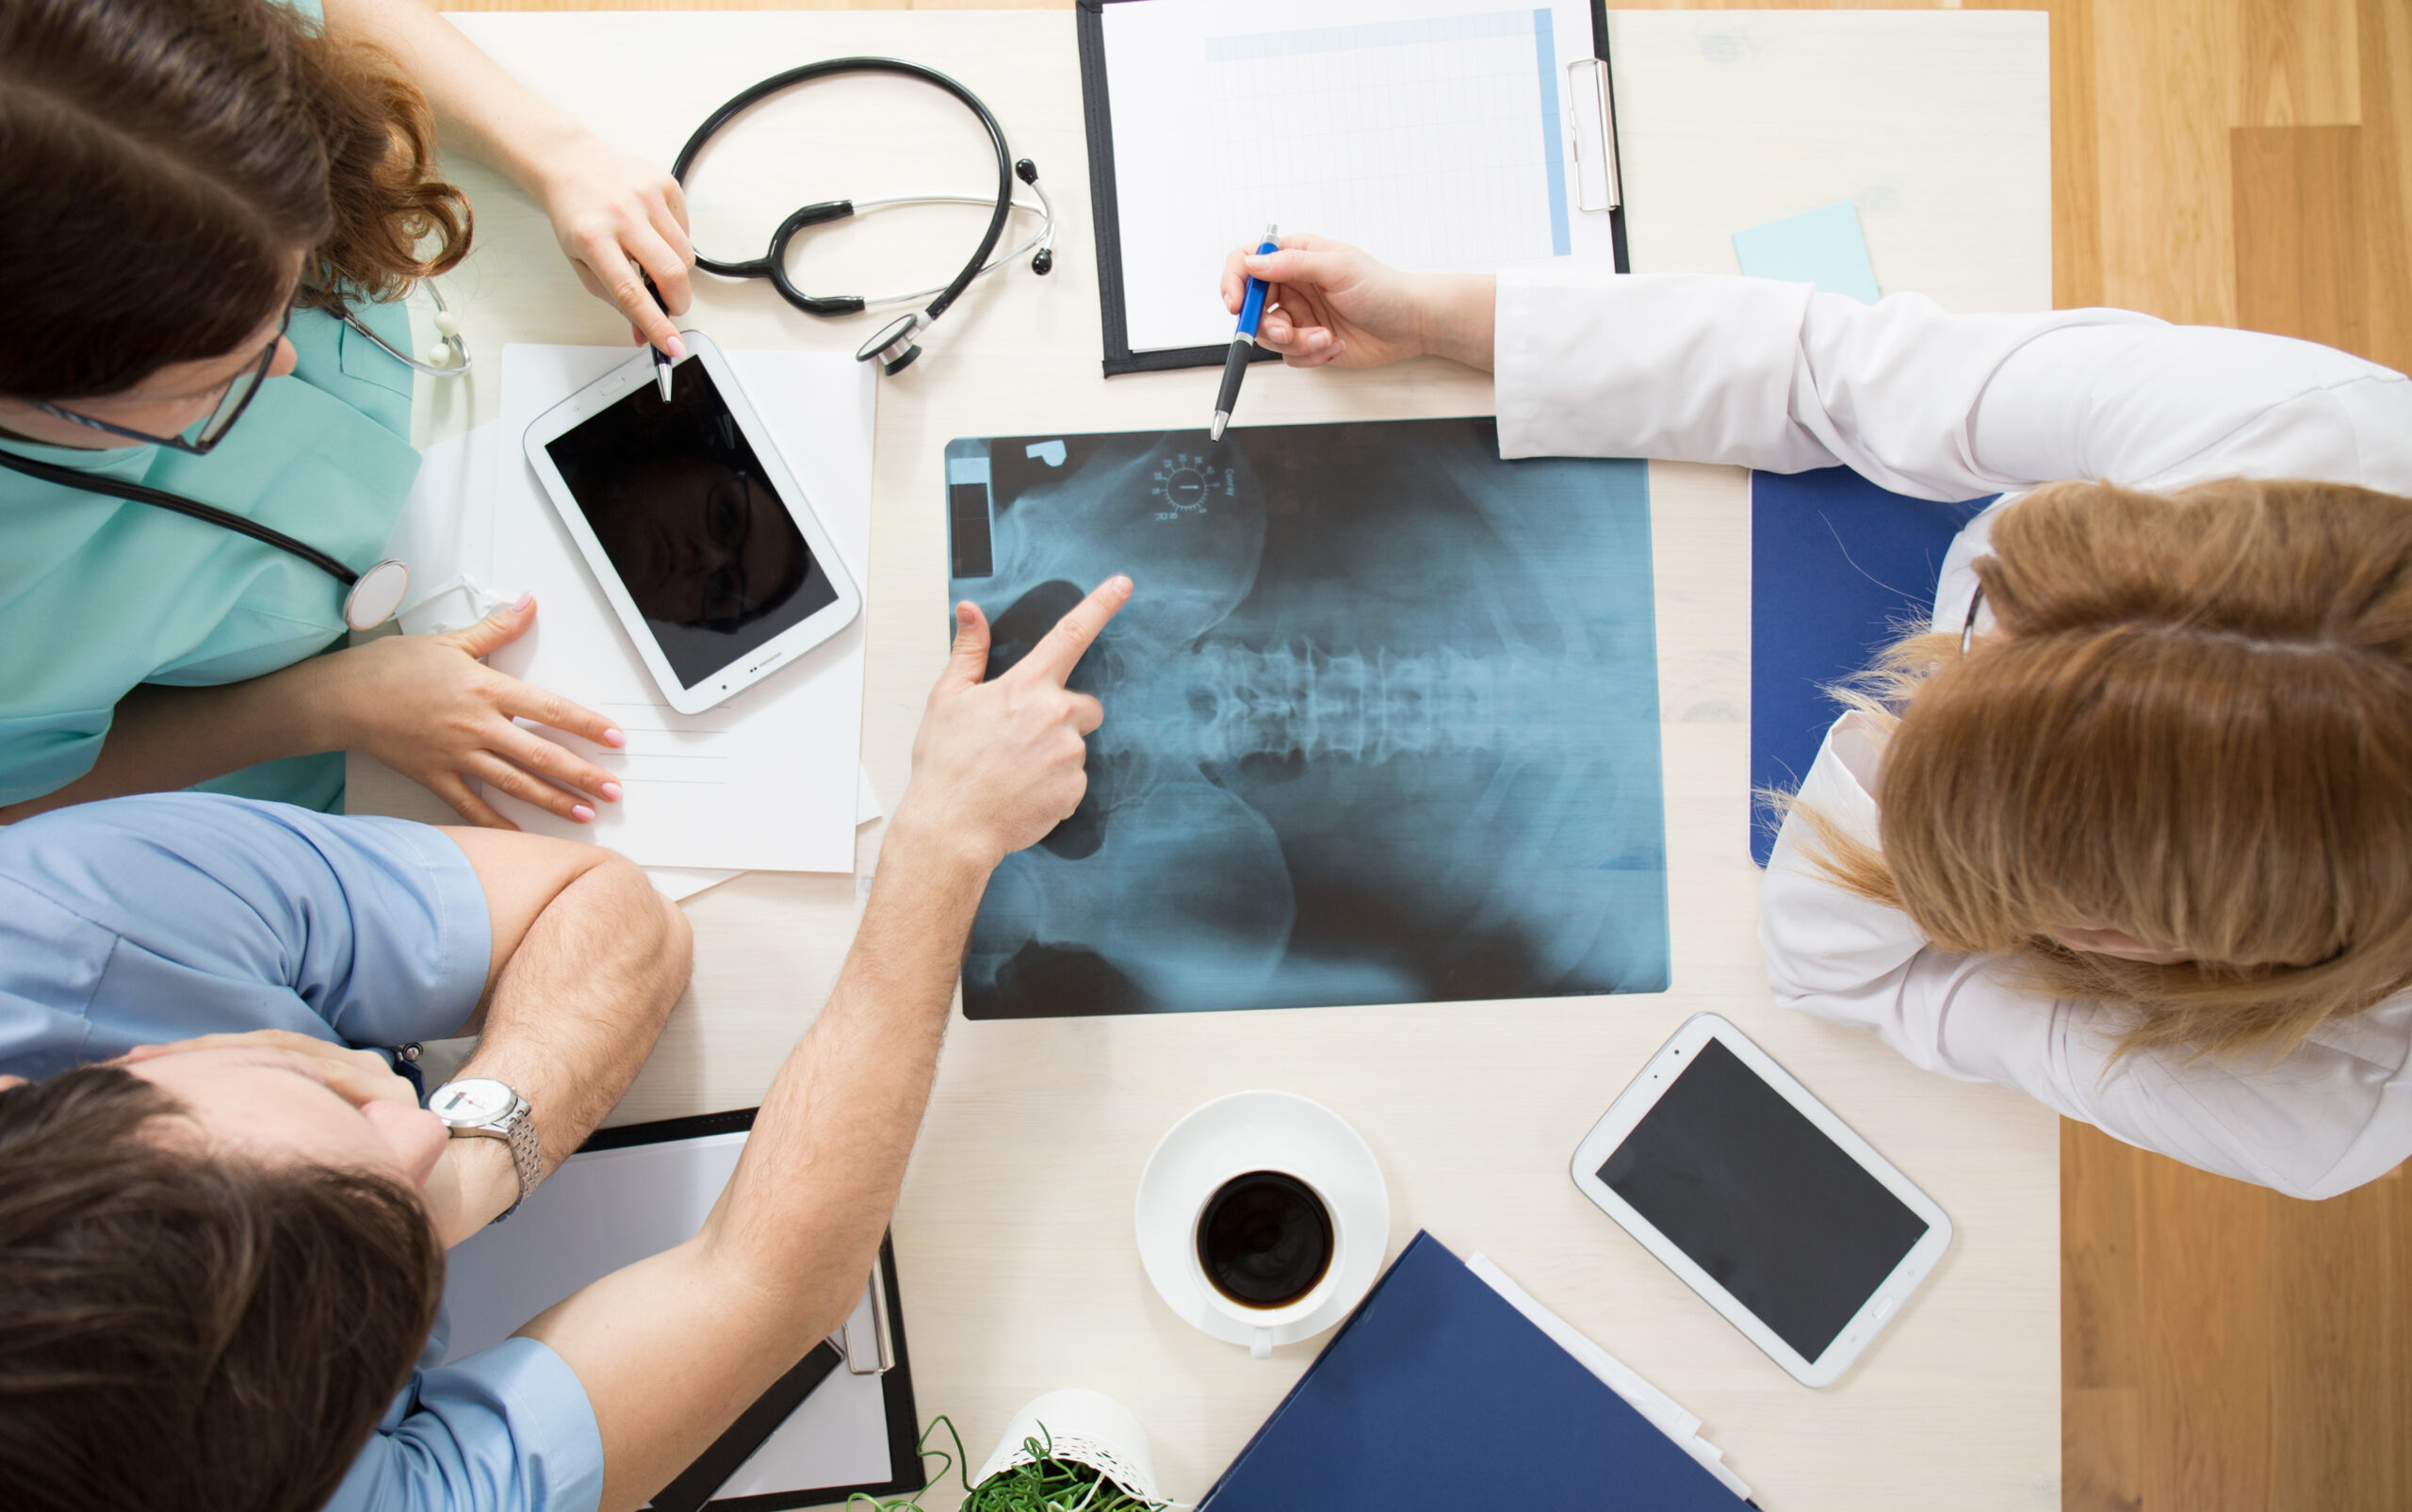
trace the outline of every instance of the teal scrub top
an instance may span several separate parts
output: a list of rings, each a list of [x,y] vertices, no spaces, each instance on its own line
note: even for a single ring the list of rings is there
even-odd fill
[[[333,647],[345,634],[343,584],[293,555],[197,519],[0,470],[0,805],[51,793],[90,770],[108,731],[116,702],[140,683],[201,687],[252,679]],[[413,369],[331,315],[296,310],[288,333],[300,357],[293,375],[266,382],[240,420],[205,458],[154,446],[92,451],[3,440],[0,446],[32,459],[166,489],[268,524],[363,571],[381,558],[420,463],[409,441]],[[334,809],[341,804],[342,756],[337,753],[269,763],[204,785],[211,789]],[[402,305],[360,303],[354,313],[398,350],[411,350]]]

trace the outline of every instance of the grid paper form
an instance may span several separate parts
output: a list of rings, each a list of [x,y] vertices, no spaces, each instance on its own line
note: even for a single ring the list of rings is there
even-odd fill
[[[1218,221],[1237,229],[1272,221],[1378,250],[1385,260],[1410,269],[1461,268],[1566,254],[1570,249],[1552,16],[1544,8],[1207,39],[1203,61],[1213,117],[1214,205]]]

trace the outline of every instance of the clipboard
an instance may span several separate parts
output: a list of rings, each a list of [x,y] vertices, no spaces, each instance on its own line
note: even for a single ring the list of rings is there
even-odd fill
[[[1106,5],[1148,3],[1144,0],[1075,0],[1103,342],[1104,376],[1221,366],[1229,353],[1229,343],[1136,351],[1131,347],[1103,15]],[[1589,0],[1592,57],[1569,63],[1557,84],[1567,94],[1567,135],[1573,147],[1573,188],[1580,209],[1607,213],[1615,271],[1630,272],[1605,0]],[[1253,362],[1279,360],[1277,354],[1260,348],[1250,355]]]
[[[841,1335],[845,1347],[821,1341],[653,1501],[657,1512],[770,1512],[842,1503],[856,1493],[876,1497],[909,1495],[926,1486],[892,1242],[884,1236],[875,1268],[876,1282]],[[609,1166],[575,1164],[589,1157],[686,1143],[722,1168],[734,1165],[733,1136],[750,1132],[758,1110],[743,1110],[598,1130],[530,1199],[512,1224],[486,1230],[454,1249],[452,1270],[467,1290],[458,1293],[448,1280],[447,1304],[455,1323],[455,1356],[487,1344],[571,1291],[633,1260],[680,1242],[695,1230],[725,1178],[666,1194],[647,1186],[647,1205],[602,1213],[590,1205],[551,1212],[541,1200],[550,1191],[570,1197],[579,1186],[609,1181]],[[848,1464],[867,1471],[884,1459],[885,1475],[841,1485],[763,1488],[758,1484],[779,1468],[777,1436],[825,1390],[851,1393],[845,1404],[851,1419],[867,1422],[873,1392],[884,1429],[884,1455],[857,1453]],[[748,1487],[744,1494],[719,1495],[742,1470]],[[530,1266],[523,1251],[531,1246],[546,1260],[543,1266]],[[552,1262],[561,1253],[578,1256],[567,1267]],[[767,1442],[772,1460],[751,1463]]]

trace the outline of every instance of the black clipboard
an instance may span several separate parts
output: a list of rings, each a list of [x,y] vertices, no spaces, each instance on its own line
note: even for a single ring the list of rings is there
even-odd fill
[[[1101,12],[1107,4],[1145,3],[1141,0],[1076,0],[1076,17],[1104,350],[1102,367],[1105,376],[1223,365],[1229,353],[1229,343],[1133,353],[1129,344],[1111,115]],[[1609,214],[1615,271],[1630,272],[1623,195],[1619,191]],[[1609,52],[1605,0],[1590,0],[1593,56],[1608,65]],[[1617,136],[1613,89],[1604,90],[1606,136],[1613,164]],[[1260,348],[1251,354],[1250,361],[1277,361],[1277,354]]]
[[[709,1494],[725,1481],[843,1360],[825,1341],[819,1343],[652,1502],[660,1512],[783,1512],[787,1509],[841,1504],[856,1493],[875,1497],[909,1495],[926,1487],[892,1238],[884,1235],[879,1255],[892,1349],[892,1366],[881,1376],[890,1477],[884,1482],[711,1500]],[[579,1149],[579,1154],[751,1130],[758,1109],[745,1109],[598,1130]]]

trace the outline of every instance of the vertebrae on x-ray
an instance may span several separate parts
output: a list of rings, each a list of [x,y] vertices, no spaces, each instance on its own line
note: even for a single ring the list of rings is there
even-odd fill
[[[1536,692],[1547,675],[1544,668],[1512,658],[1476,658],[1453,648],[1422,655],[1399,655],[1385,647],[1332,653],[1303,640],[1264,650],[1211,640],[1167,670],[1166,681],[1198,720],[1188,727],[1195,747],[1182,753],[1202,762],[1234,762],[1253,756],[1385,762],[1396,756],[1498,748],[1502,707],[1518,700],[1501,697],[1503,681],[1516,692]],[[1100,730],[1100,750],[1126,750],[1136,729],[1114,730]]]
[[[1254,609],[1246,637],[1217,632],[1255,590],[1267,536],[1266,497],[1236,446],[1206,458],[1179,452],[1163,438],[1111,438],[1063,478],[1031,489],[995,520],[988,614],[1000,618],[1023,599],[1067,602],[1118,571],[1133,575],[1135,595],[1088,655],[1080,678],[1106,706],[1089,765],[1098,848],[1076,857],[1037,847],[1008,858],[990,886],[966,966],[967,984],[985,986],[1030,942],[1100,954],[1167,1008],[1247,1005],[1280,964],[1297,914],[1289,866],[1268,819],[1215,779],[1256,758],[1307,766],[1495,753],[1497,776],[1470,814],[1470,825],[1497,825],[1500,795],[1520,771],[1557,790],[1608,787],[1578,750],[1585,726],[1563,716],[1592,657],[1575,617],[1527,598],[1503,608],[1475,573],[1460,580],[1451,606],[1405,603],[1392,626],[1415,643],[1380,644],[1383,626],[1326,613],[1313,630],[1275,628]],[[1589,925],[1537,920],[1538,953],[1577,960],[1593,939]],[[1470,840],[1497,851],[1565,842],[1491,828]],[[1476,499],[1488,486],[1475,479],[1430,478],[1436,497]],[[1444,644],[1469,613],[1483,644]],[[1511,561],[1521,549],[1505,525],[1487,539]],[[1546,649],[1505,626],[1540,626]],[[1390,542],[1396,552],[1419,552],[1420,543]],[[1548,913],[1547,898],[1518,905]]]

